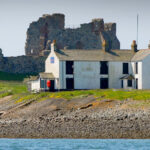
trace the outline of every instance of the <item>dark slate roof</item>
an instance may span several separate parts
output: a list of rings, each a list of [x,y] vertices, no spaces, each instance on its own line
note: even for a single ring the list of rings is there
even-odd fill
[[[45,79],[54,79],[54,75],[52,73],[48,73],[42,72],[44,73],[40,73],[40,78]]]
[[[130,50],[112,50],[109,52],[105,52],[102,50],[81,50],[76,49],[74,50],[70,50],[66,49],[68,50],[59,50],[55,51],[56,55],[60,60],[81,61],[138,61],[143,59],[150,54],[150,50],[139,50],[139,51],[135,53]]]
[[[71,60],[76,61],[74,60],[81,61],[131,61],[132,58],[134,54],[131,50],[112,50],[109,52],[105,52],[102,50],[59,50],[55,51],[55,52],[57,56],[60,60]]]

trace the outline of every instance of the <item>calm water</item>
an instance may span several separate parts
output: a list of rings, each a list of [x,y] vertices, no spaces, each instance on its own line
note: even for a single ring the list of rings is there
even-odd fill
[[[113,140],[89,139],[88,140],[82,139],[40,139],[0,139],[0,150],[150,150],[150,140]]]

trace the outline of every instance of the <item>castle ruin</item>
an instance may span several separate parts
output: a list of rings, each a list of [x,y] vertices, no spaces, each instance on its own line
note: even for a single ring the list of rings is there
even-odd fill
[[[108,44],[109,42],[110,49],[120,49],[120,43],[116,36],[116,23],[104,23],[103,19],[94,19],[89,23],[81,24],[79,28],[71,29],[73,28],[65,28],[65,16],[62,14],[53,14],[51,15],[43,15],[43,16],[38,19],[40,20],[31,23],[27,31],[27,36],[25,48],[25,54],[28,56],[37,56],[41,55],[42,51],[50,49],[49,47],[50,41],[56,40],[57,42],[57,47],[60,49],[68,48],[69,49],[101,49],[102,47],[102,41],[105,40]]]

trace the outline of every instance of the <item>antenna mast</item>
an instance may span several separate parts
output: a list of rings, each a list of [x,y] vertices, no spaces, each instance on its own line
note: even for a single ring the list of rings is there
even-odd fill
[[[137,13],[137,46],[138,44],[138,34],[139,22],[139,15]]]

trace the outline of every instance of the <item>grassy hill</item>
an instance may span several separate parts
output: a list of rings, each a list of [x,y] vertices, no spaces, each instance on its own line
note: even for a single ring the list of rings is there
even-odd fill
[[[114,89],[110,89],[104,90],[100,89],[94,90],[82,90],[66,91],[52,92],[48,92],[32,93],[28,92],[26,84],[22,82],[6,81],[0,81],[0,98],[10,95],[12,95],[13,99],[17,102],[37,101],[39,101],[53,98],[56,99],[63,99],[67,100],[85,98],[86,98],[92,95],[95,100],[129,100],[127,99],[136,100],[147,101],[150,105],[150,90],[125,90],[117,89],[119,90]]]

